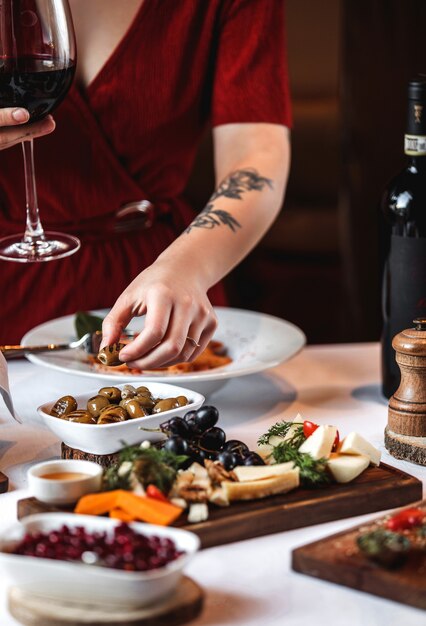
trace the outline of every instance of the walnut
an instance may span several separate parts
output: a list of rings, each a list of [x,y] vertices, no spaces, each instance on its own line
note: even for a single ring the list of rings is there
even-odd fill
[[[225,470],[224,466],[218,461],[211,461],[206,459],[204,463],[208,473],[209,477],[213,484],[221,484],[224,480],[231,481],[239,481],[233,471],[229,471]]]
[[[203,503],[208,501],[209,493],[207,490],[201,487],[190,485],[184,486],[179,489],[178,496],[188,502],[201,502]]]

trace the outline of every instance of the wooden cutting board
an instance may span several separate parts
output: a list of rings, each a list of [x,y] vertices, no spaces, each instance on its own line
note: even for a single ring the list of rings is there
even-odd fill
[[[154,606],[141,608],[129,607],[119,607],[110,604],[106,601],[102,606],[86,603],[77,603],[55,599],[31,593],[28,589],[21,589],[15,586],[8,590],[8,608],[13,617],[26,626],[176,626],[187,623],[197,617],[202,610],[204,597],[202,589],[191,579],[184,576],[175,593]]]
[[[390,570],[383,568],[369,560],[360,553],[355,543],[356,538],[361,530],[366,532],[372,524],[358,526],[313,543],[300,547],[292,552],[292,566],[295,571],[352,588],[419,608],[426,609],[426,554],[413,558],[409,558],[403,566],[395,570]],[[414,505],[421,506],[426,509],[426,500]]]
[[[358,515],[397,507],[419,500],[422,496],[422,483],[414,477],[393,467],[382,464],[378,467],[370,467],[354,481],[345,485],[334,484],[322,489],[305,489],[299,488],[289,493],[252,501],[232,503],[229,507],[221,508],[211,505],[208,521],[188,525],[185,512],[174,526],[193,531],[200,537],[203,548],[226,544],[232,542]],[[33,498],[18,501],[18,519],[36,513],[68,510],[42,504]]]

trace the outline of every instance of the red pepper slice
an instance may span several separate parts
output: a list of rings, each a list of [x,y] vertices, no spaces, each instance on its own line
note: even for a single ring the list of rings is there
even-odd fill
[[[386,523],[386,528],[393,531],[398,531],[411,529],[411,528],[422,525],[426,516],[425,512],[421,509],[417,508],[410,508],[402,511],[396,514],[389,519]]]
[[[339,432],[337,429],[336,434],[333,444],[332,451],[333,452],[337,451],[339,445],[340,439]]]
[[[148,498],[150,498],[164,502],[170,503],[169,502],[168,498],[164,495],[162,491],[152,484],[151,484],[149,485],[148,485],[145,491]]]

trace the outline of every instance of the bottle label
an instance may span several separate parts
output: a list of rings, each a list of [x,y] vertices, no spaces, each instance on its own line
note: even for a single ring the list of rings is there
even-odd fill
[[[421,156],[426,155],[426,136],[405,134],[404,144],[404,148],[405,154],[413,156]]]
[[[398,333],[407,328],[413,328],[413,320],[417,317],[426,317],[426,237],[417,238],[392,235],[388,270],[388,290],[389,300],[388,319],[391,340]]]

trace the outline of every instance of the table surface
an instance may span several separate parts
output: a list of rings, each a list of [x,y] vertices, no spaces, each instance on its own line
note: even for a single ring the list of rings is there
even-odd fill
[[[378,514],[372,514],[285,532],[205,550],[197,555],[186,572],[205,588],[206,604],[203,614],[190,624],[195,626],[235,625],[250,626],[304,626],[310,623],[320,626],[332,624],[350,626],[391,626],[395,625],[416,626],[425,622],[425,612],[295,573],[290,566],[292,549],[353,526]],[[387,402],[380,396],[379,347],[376,343],[308,347],[292,360],[263,374],[233,379],[208,400],[220,410],[220,421],[230,438],[240,438],[254,446],[258,436],[277,420],[293,419],[299,411],[305,419],[320,423],[336,425],[342,434],[356,429],[383,452],[382,460],[418,477],[426,485],[426,468],[394,459],[384,450],[383,433],[387,417]],[[68,393],[83,393],[94,389],[93,380],[64,374],[23,361],[9,363],[10,386],[16,409],[24,423],[20,426],[9,417],[4,405],[0,404],[0,469],[10,477],[10,492],[0,496],[0,529],[16,519],[16,501],[26,493],[26,472],[31,465],[40,460],[57,458],[60,454],[59,442],[39,421],[35,408],[42,403]],[[8,582],[0,577],[0,626],[10,626],[18,624],[6,611],[5,592]]]

